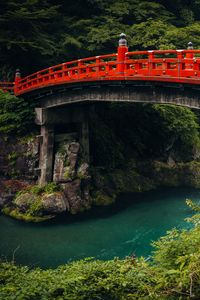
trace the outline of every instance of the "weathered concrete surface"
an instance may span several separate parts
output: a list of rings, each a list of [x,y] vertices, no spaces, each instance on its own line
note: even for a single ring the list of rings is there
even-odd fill
[[[39,170],[40,168],[39,184],[43,185],[48,182],[52,181],[53,163],[53,159],[54,139],[54,127],[52,126],[47,126],[43,125],[42,127],[41,125],[41,136],[40,151]]]
[[[76,161],[77,152],[71,151],[71,154],[68,153],[69,159],[71,161],[70,168],[67,164],[63,165],[66,159],[64,152],[70,152],[70,149],[66,149],[63,151],[55,153],[55,135],[60,132],[56,132],[56,128],[63,125],[66,131],[65,134],[69,133],[70,126],[75,125],[76,132],[75,133],[76,137],[76,141],[78,141],[81,146],[81,152],[82,158],[85,162],[89,163],[89,120],[90,108],[86,107],[77,107],[75,108],[66,109],[60,108],[49,109],[39,108],[36,109],[36,120],[37,124],[41,126],[40,145],[40,150],[39,177],[39,184],[43,185],[53,180],[55,181],[64,180],[68,177],[73,178],[72,169],[75,167],[71,164]],[[67,173],[70,173],[70,176],[67,176]]]

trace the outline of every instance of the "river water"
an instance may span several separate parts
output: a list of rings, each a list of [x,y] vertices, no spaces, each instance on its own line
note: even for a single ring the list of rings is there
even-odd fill
[[[111,207],[103,208],[95,208],[79,216],[72,217],[67,215],[60,216],[59,218],[44,223],[34,224],[25,223],[0,215],[0,256],[9,260],[14,257],[15,261],[19,264],[34,266],[39,266],[44,268],[53,267],[75,260],[87,257],[93,257],[105,260],[117,257],[122,258],[129,255],[143,256],[148,257],[152,250],[151,241],[157,239],[167,231],[174,227],[181,228],[186,228],[190,225],[183,220],[191,214],[191,210],[186,206],[185,201],[188,197],[194,200],[200,200],[200,190],[180,188],[172,189],[161,189],[154,191],[141,194],[128,194],[120,196],[117,204]]]

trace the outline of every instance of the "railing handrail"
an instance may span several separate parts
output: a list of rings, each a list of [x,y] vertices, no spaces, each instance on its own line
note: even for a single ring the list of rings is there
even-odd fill
[[[47,72],[51,70],[59,67],[64,68],[62,67],[74,64],[77,64],[81,62],[82,63],[93,60],[98,59],[103,59],[111,57],[117,57],[117,54],[115,53],[111,54],[109,54],[98,56],[96,56],[84,58],[79,59],[67,62],[52,66],[38,71],[23,78],[19,81],[19,83],[23,80],[25,80],[44,72],[47,71]]]
[[[14,91],[14,84],[16,83],[12,82],[4,81],[0,81],[0,90],[7,91]]]

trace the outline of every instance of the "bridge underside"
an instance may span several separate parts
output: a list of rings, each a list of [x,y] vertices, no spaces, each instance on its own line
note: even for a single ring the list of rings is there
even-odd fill
[[[41,138],[40,155],[39,180],[40,184],[44,184],[52,180],[54,157],[54,149],[56,134],[56,128],[61,127],[70,128],[71,124],[76,124],[77,141],[82,145],[85,161],[89,161],[89,119],[92,112],[92,105],[78,105],[81,104],[90,104],[98,102],[107,102],[158,103],[165,103],[185,106],[191,108],[200,109],[200,86],[196,85],[190,85],[174,83],[142,82],[119,81],[105,82],[98,82],[70,85],[69,84],[55,87],[50,90],[40,90],[40,93],[35,94],[30,94],[31,99],[35,98],[40,103],[40,107],[36,108],[36,123],[41,126]]]
[[[38,91],[34,95],[34,92],[27,94],[26,97],[35,98],[39,100],[41,107],[46,108],[51,108],[74,103],[87,102],[107,101],[110,102],[134,102],[157,103],[165,103],[185,106],[188,107],[198,109],[200,108],[200,85],[194,85],[178,83],[155,82],[149,81],[99,81],[97,82],[83,82],[80,84],[68,84],[55,86],[46,90],[42,89]]]

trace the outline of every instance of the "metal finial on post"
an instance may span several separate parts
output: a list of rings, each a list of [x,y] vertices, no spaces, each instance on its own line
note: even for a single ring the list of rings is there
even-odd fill
[[[21,78],[21,74],[20,69],[16,69],[15,75],[14,86],[14,91],[16,89],[17,85]]]
[[[190,51],[186,52],[185,57],[188,61],[189,62],[185,64],[185,69],[189,70],[193,69],[193,63],[194,55],[193,51],[190,50],[193,50],[193,44],[194,43],[190,42],[188,44],[187,50],[188,50]]]
[[[15,76],[15,81],[18,77],[19,80],[21,78],[21,74],[20,69],[16,69]]]
[[[189,50],[193,50],[193,44],[194,43],[190,42],[189,41],[187,49]]]
[[[119,37],[120,37],[119,42],[119,46],[127,46],[126,34],[125,33],[121,33]]]

